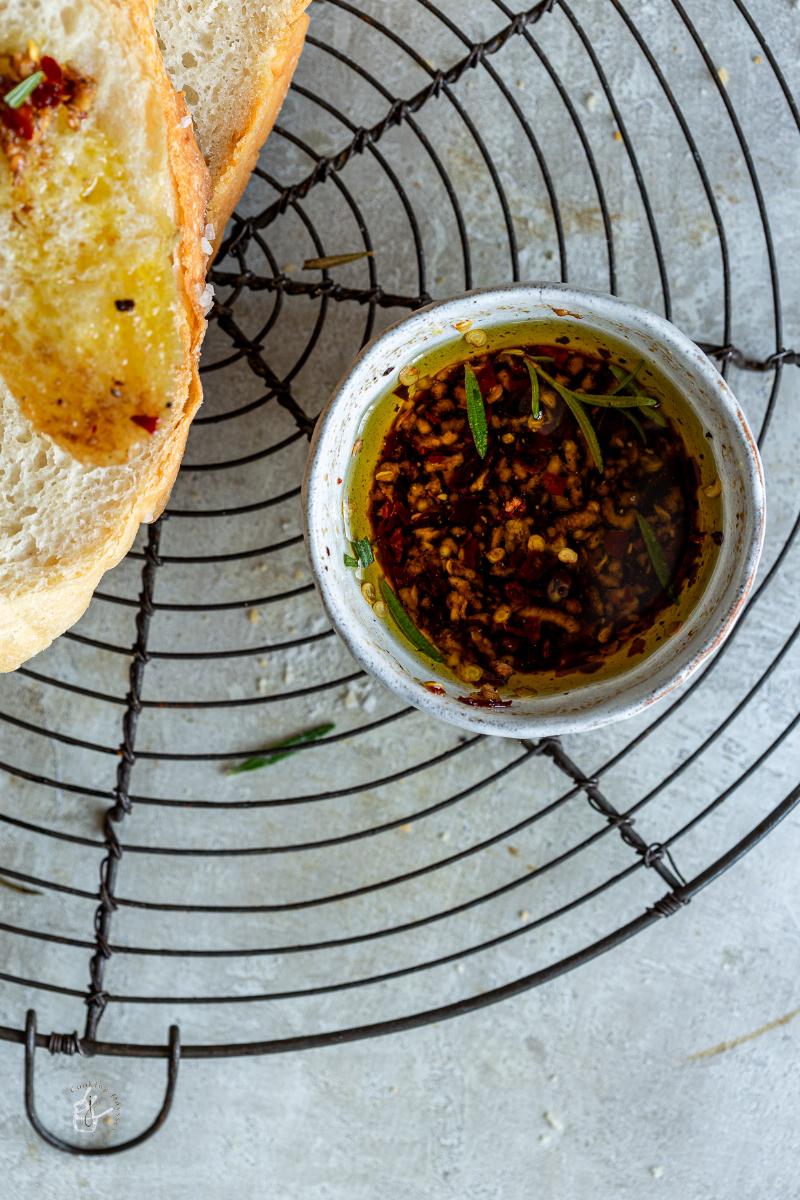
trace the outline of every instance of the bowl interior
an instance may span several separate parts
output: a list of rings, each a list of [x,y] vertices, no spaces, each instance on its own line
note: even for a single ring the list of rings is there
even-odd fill
[[[732,393],[704,354],[672,325],[657,316],[610,297],[558,286],[521,285],[471,294],[427,308],[388,330],[365,349],[337,390],[318,423],[304,485],[307,543],[313,569],[331,620],[361,664],[409,702],[463,727],[512,736],[539,736],[590,728],[634,713],[685,679],[724,640],[742,607],[754,575],[763,538],[764,502],[761,468],[753,438]],[[580,334],[588,329],[621,342],[637,357],[648,359],[683,396],[709,438],[722,488],[722,543],[707,587],[679,630],[636,665],[609,678],[515,699],[508,709],[473,709],[458,700],[471,690],[417,657],[389,622],[379,618],[364,599],[354,572],[343,565],[343,551],[348,549],[347,483],[355,446],[367,418],[404,366],[453,342],[460,335],[453,326],[465,320],[485,329],[539,321],[552,325],[554,317]],[[424,683],[441,683],[447,694],[433,694]]]

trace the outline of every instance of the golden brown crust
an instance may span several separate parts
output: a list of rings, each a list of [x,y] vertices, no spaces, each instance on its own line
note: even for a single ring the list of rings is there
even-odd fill
[[[302,50],[309,23],[308,17],[304,12],[288,26],[272,60],[268,67],[259,105],[253,107],[236,143],[218,177],[214,180],[208,218],[210,224],[214,226],[216,238],[214,249],[218,250],[227,222],[246,188],[262,147],[273,127],[284,101]]]

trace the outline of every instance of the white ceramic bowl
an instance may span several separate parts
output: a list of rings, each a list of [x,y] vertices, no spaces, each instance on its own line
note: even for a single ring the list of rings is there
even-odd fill
[[[638,713],[687,679],[723,643],[742,611],[756,572],[764,536],[765,502],[762,468],[754,439],[732,392],[703,352],[671,323],[654,314],[610,296],[559,285],[524,284],[476,291],[425,308],[387,330],[363,350],[337,389],[317,424],[304,482],[305,533],[313,572],[333,625],[363,667],[413,706],[457,725],[487,733],[517,737],[532,737],[585,730]],[[354,447],[366,418],[405,365],[459,338],[455,323],[468,320],[485,329],[518,322],[553,321],[555,314],[561,322],[608,335],[657,367],[682,394],[708,433],[722,488],[722,544],[707,588],[678,631],[626,672],[558,693],[515,698],[509,708],[484,709],[466,706],[457,699],[472,690],[419,659],[388,619],[379,619],[362,596],[356,573],[344,565],[342,552],[349,549],[345,503]],[[434,694],[422,685],[428,681],[442,682],[448,694]]]

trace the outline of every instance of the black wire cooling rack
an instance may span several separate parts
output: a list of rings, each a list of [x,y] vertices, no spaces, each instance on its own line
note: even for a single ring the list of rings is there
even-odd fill
[[[272,1054],[387,1034],[476,1009],[549,981],[679,910],[775,826],[795,805],[797,707],[791,572],[797,569],[797,492],[785,447],[797,443],[797,351],[787,348],[781,285],[800,298],[793,268],[786,171],[796,171],[800,114],[764,28],[742,0],[719,3],[545,0],[520,12],[500,0],[460,3],[316,0],[308,46],[286,107],[211,274],[217,293],[203,362],[206,398],[170,508],[104,582],[82,624],[0,687],[2,729],[2,1040],[25,1044],[26,1112],[41,1136],[61,1149],[77,1149],[36,1116],[34,1052],[168,1059],[168,1090],[157,1120],[137,1138],[76,1148],[105,1154],[142,1141],[165,1121],[182,1059]],[[438,296],[517,278],[557,278],[620,293],[675,317],[729,375],[759,435],[769,482],[779,481],[763,574],[744,619],[704,675],[646,717],[583,737],[515,742],[464,735],[403,708],[358,672],[324,620],[303,558],[298,490],[309,433],[335,379],[378,328]],[[229,764],[324,719],[336,730],[254,775],[228,776]],[[360,250],[368,254],[343,268],[304,267],[309,259]]]

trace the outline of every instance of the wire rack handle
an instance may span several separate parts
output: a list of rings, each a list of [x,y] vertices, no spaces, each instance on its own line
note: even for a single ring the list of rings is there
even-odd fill
[[[145,1142],[163,1126],[171,1110],[176,1088],[181,1053],[179,1028],[175,1025],[170,1026],[167,1083],[163,1103],[153,1122],[141,1132],[128,1140],[114,1145],[98,1147],[88,1147],[66,1141],[46,1128],[39,1117],[35,1105],[34,1075],[37,1032],[37,1019],[35,1009],[27,1012],[25,1034],[25,1051],[24,1094],[25,1110],[30,1124],[41,1138],[56,1149],[69,1154],[95,1157],[119,1153],[133,1148]],[[76,1037],[69,1039],[78,1052],[83,1053]],[[64,1050],[60,1040],[50,1047],[55,1051]]]

